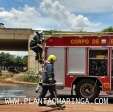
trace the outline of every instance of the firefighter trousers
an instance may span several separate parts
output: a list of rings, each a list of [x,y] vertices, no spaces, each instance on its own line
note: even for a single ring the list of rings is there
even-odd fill
[[[54,85],[42,85],[42,90],[39,96],[39,98],[42,102],[43,103],[44,103],[44,99],[48,91],[49,91],[51,97],[49,98],[56,98],[57,97],[56,86]]]

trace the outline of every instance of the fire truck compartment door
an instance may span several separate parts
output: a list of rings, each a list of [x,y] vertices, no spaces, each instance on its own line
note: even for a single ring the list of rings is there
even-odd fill
[[[53,47],[49,47],[48,50],[47,55],[54,54],[57,58],[57,59],[54,65],[54,69],[55,75],[56,85],[60,86],[64,86],[64,81],[65,83],[64,79],[65,81],[65,75],[64,68],[65,70],[64,66],[64,62],[65,64],[64,59],[64,48],[58,48],[60,47],[56,48],[58,47],[51,48]]]
[[[75,47],[71,47],[70,49],[69,47],[68,58],[68,74],[79,75],[85,75],[86,58],[85,53],[86,55],[85,51],[85,48],[80,48],[76,47],[75,49]]]

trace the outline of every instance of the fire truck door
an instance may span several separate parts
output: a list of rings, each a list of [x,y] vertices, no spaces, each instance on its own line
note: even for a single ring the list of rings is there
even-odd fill
[[[89,63],[89,75],[92,76],[108,76],[109,73],[107,72],[109,71],[108,68],[108,58],[109,60],[108,55],[108,49],[104,48],[92,48],[90,49],[89,50],[89,61],[88,59]]]
[[[57,83],[57,85],[62,85],[60,86],[64,85],[65,75],[64,68],[65,70],[64,65],[65,67],[64,63],[65,65],[64,58],[64,48],[56,47],[52,48],[54,47],[49,47],[47,53],[47,55],[53,54],[56,55],[57,59],[54,66],[55,78],[55,79]]]
[[[113,91],[113,48],[112,50],[111,54],[112,52],[111,59],[111,88]]]
[[[70,47],[69,49],[68,58],[68,74],[79,75],[86,75],[86,57],[85,48],[74,47]]]

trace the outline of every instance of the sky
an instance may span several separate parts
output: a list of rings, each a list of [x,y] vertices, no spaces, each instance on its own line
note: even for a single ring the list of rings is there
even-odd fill
[[[111,26],[113,26],[113,0],[0,0],[0,22],[5,24],[5,27],[18,28],[27,28],[47,30],[55,30],[82,31],[80,30],[85,31],[93,32],[100,31],[105,28]]]
[[[24,51],[0,51],[0,53],[5,52],[3,53],[7,53],[17,56],[21,56],[22,57],[28,55],[28,52]]]
[[[25,28],[53,30],[61,30],[78,31],[82,30],[85,31],[91,31],[95,32],[96,31],[100,31],[105,28],[113,25],[113,0],[0,0],[0,22],[4,23],[5,25],[5,27],[12,27]]]

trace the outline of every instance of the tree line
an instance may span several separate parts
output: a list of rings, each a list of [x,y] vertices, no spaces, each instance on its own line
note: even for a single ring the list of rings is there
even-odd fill
[[[1,52],[0,55],[0,70],[3,70],[16,71],[14,72],[19,71],[17,72],[22,71],[24,71],[24,68],[27,68],[27,64],[28,56],[23,56],[25,57],[12,55],[8,53]]]
[[[70,34],[70,32],[75,33],[75,31],[62,31],[58,30],[60,31],[54,30],[50,30],[48,31],[48,30],[43,32],[45,33],[43,34],[47,35],[51,35],[55,33],[65,33],[69,32]],[[99,32],[113,32],[113,26],[108,26],[110,27],[105,28]],[[77,32],[82,32],[80,33],[84,32],[88,32],[86,31],[81,31],[83,30]]]

